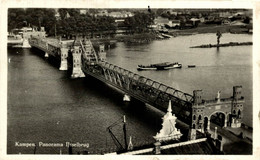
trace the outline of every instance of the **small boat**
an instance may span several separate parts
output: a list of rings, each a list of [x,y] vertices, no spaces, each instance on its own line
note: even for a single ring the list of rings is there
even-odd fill
[[[166,34],[162,33],[161,35],[166,38],[171,38],[173,36]]]
[[[156,36],[160,39],[164,39],[164,37],[160,35],[158,35]]]
[[[164,70],[176,68],[182,68],[182,64],[181,64],[177,62],[173,63],[167,62],[163,62],[165,63],[160,63],[148,65],[144,66],[146,65],[138,65],[137,70],[140,70],[138,71],[143,70]]]
[[[159,29],[159,32],[162,33],[168,33],[169,32],[168,29],[167,29],[164,27],[163,27]]]
[[[195,65],[188,65],[188,68],[195,68],[197,66]]]

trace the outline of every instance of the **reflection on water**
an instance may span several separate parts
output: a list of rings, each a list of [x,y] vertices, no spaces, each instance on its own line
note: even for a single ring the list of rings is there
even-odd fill
[[[127,119],[127,134],[132,136],[133,143],[143,140],[150,140],[160,129],[162,113],[155,109],[150,108],[139,102],[123,103],[121,94],[104,84],[89,76],[83,79],[70,79],[67,71],[58,71],[58,63],[51,59],[44,59],[41,51],[33,49],[8,49],[8,57],[10,60],[8,67],[8,153],[18,154],[19,152],[32,154],[34,151],[34,147],[21,147],[15,146],[15,142],[21,142],[36,143],[41,142],[58,143],[72,142],[89,143],[91,149],[103,148],[114,145],[106,129],[110,125],[122,117],[122,115],[126,115]],[[216,38],[215,34],[207,34],[205,35],[184,36],[161,41],[155,41],[149,44],[137,45],[126,45],[123,43],[118,43],[116,48],[109,50],[107,54],[107,60],[112,63],[123,67],[134,72],[161,82],[180,90],[191,94],[194,89],[203,89],[205,99],[211,99],[215,98],[217,91],[221,89],[222,97],[229,97],[232,93],[232,87],[235,85],[243,85],[243,95],[246,99],[243,121],[252,126],[252,46],[227,47],[218,49],[214,48],[202,49],[188,48],[192,46],[211,43],[216,43]],[[162,62],[165,61],[179,62],[183,64],[183,69],[175,69],[163,71],[146,71],[138,72],[136,68],[138,64],[146,64]],[[248,35],[240,35],[222,34],[221,43],[233,41],[243,42],[246,41],[252,41],[252,36]],[[67,153],[67,148],[45,148],[37,147],[36,153],[46,153],[59,154],[60,150],[65,154]],[[119,126],[113,130],[114,134],[123,142],[122,130]],[[194,64],[197,68],[187,68],[188,64]]]

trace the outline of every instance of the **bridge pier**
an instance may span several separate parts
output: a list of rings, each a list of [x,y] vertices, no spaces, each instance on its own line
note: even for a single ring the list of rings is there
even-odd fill
[[[60,49],[61,51],[61,56],[60,54],[61,58],[61,62],[59,70],[67,70],[68,68],[68,61],[67,63],[68,51],[69,49],[64,47],[63,45]]]
[[[101,61],[105,61],[106,59],[105,45],[103,44],[102,43],[99,47],[99,51],[98,56],[99,54],[99,58]]]
[[[49,55],[46,51],[44,57],[48,58],[49,56]]]
[[[82,50],[81,51],[79,45],[77,46],[75,46],[75,42],[74,41],[73,54],[72,52],[73,60],[73,68],[71,77],[74,78],[85,77],[85,76],[81,68],[82,64],[81,60]]]
[[[129,95],[125,94],[123,98],[123,101],[127,102],[131,101],[131,97]]]
[[[29,42],[27,38],[23,38],[23,41],[22,48],[31,48],[31,44],[30,46]]]

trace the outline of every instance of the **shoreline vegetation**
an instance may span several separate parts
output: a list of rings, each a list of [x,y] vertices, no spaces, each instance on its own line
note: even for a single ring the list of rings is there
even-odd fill
[[[170,34],[178,36],[187,35],[199,34],[212,33],[217,33],[217,31],[221,32],[222,33],[242,34],[248,34],[248,30],[247,26],[241,25],[202,25],[195,28],[188,29],[182,30],[170,30],[169,33]]]
[[[114,37],[118,40],[117,41],[121,42],[130,43],[148,43],[152,41],[153,40],[154,40],[158,39],[158,35],[157,34],[153,32],[148,32],[150,33],[143,33],[128,35],[121,35]]]
[[[162,39],[163,38],[159,38],[160,34],[160,33],[154,31],[150,31],[150,32],[139,33],[122,35],[117,35],[113,38],[97,38],[91,39],[94,43],[95,46],[98,42],[105,44],[105,48],[108,49],[115,47],[117,41],[118,42],[123,42],[129,44],[143,44],[148,43],[154,40]],[[187,29],[181,30],[169,30],[167,34],[174,37],[179,36],[185,36],[199,34],[215,33],[219,30],[221,33],[242,34],[250,34],[247,29],[246,26],[242,26],[236,25],[237,26],[227,25],[202,25],[204,26],[199,26],[196,28]],[[237,42],[232,42],[229,44],[230,46],[241,45],[252,45],[252,42],[244,42],[247,44],[237,44]],[[214,45],[207,45],[210,47],[214,47]],[[200,48],[208,48],[206,47],[208,46],[204,47],[204,46]],[[227,45],[223,45],[226,46],[228,46]]]

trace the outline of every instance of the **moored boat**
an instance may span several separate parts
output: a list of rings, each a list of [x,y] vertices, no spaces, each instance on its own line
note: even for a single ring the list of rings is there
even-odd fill
[[[188,65],[188,68],[195,68],[197,66],[195,65]]]
[[[182,64],[181,64],[177,62],[173,63],[167,62],[163,62],[165,63],[160,63],[148,65],[138,65],[137,70],[140,70],[138,71],[143,70],[164,70],[176,68],[182,68]]]
[[[162,33],[161,35],[166,38],[172,38],[172,36],[167,34]]]

